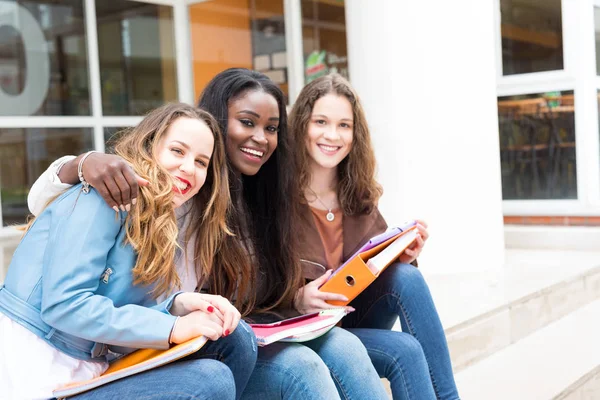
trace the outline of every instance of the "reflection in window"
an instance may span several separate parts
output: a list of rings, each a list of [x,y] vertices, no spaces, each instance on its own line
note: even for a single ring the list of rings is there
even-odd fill
[[[84,25],[83,2],[79,0],[56,0],[51,2],[29,1],[2,1],[2,19],[0,19],[0,115],[31,115],[56,116],[90,115],[90,107],[86,39]]]
[[[577,199],[577,187],[574,112],[574,98],[573,91],[555,92],[505,97],[498,98],[503,200],[544,199]]]
[[[238,67],[254,69],[264,73],[277,83],[287,97],[288,93],[288,72],[283,9],[283,0],[215,0],[191,5],[189,9],[190,14],[191,36],[195,92],[196,99],[210,80],[217,74],[229,68]],[[205,38],[219,38],[214,40]]]
[[[53,161],[66,154],[80,154],[93,148],[93,135],[91,129],[73,128],[34,128],[18,129],[0,128],[0,194],[2,209],[3,225],[10,225],[24,223],[28,214],[26,198],[31,186]]]
[[[302,0],[301,4],[303,27],[303,42],[305,77],[306,83],[330,72],[337,72],[348,79],[348,59],[346,35],[345,12],[344,1],[326,2],[315,0]]]
[[[103,110],[104,115],[141,115],[167,102],[178,99],[174,42],[173,12],[172,7],[122,0],[113,0],[109,1],[96,1],[99,52]]]
[[[507,75],[557,70],[563,70],[562,8],[560,0],[531,1],[527,0],[501,0],[501,25],[503,74]]]

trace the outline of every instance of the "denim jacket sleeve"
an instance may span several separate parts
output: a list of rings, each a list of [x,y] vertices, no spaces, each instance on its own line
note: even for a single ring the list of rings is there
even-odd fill
[[[171,296],[154,309],[132,304],[116,307],[110,298],[96,294],[100,284],[100,277],[107,265],[107,258],[112,246],[119,245],[117,237],[123,227],[121,218],[117,219],[114,212],[94,189],[87,194],[74,189],[66,196],[56,201],[60,203],[52,207],[52,226],[43,265],[41,317],[47,324],[60,331],[88,340],[112,345],[136,348],[169,348],[168,339],[176,317],[167,313],[175,295]]]

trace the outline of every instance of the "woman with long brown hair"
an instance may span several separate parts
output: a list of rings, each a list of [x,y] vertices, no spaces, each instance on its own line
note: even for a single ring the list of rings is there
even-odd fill
[[[369,239],[386,230],[387,224],[376,207],[383,190],[375,178],[376,162],[366,118],[358,95],[347,81],[338,74],[331,74],[312,81],[303,88],[290,115],[290,127],[297,144],[299,202],[303,208],[298,231],[301,240],[300,251],[305,278],[311,282],[298,291],[295,308],[304,313],[329,308],[328,300],[348,301],[343,295],[321,292],[319,288],[339,266],[349,258]],[[365,346],[373,363],[380,375],[390,381],[394,399],[458,399],[444,332],[428,288],[416,265],[416,258],[428,238],[427,225],[419,220],[416,246],[407,251],[350,304],[356,311],[342,320],[342,326],[357,336]],[[390,331],[399,317],[403,332]]]
[[[253,334],[246,325],[239,329],[240,314],[228,301],[218,296],[180,291],[190,284],[190,274],[198,273],[201,281],[210,276],[215,254],[231,232],[225,221],[230,204],[224,147],[217,122],[206,112],[184,104],[168,104],[149,113],[140,124],[119,139],[115,151],[131,165],[134,171],[151,183],[141,189],[137,206],[129,211],[113,211],[89,183],[80,168],[80,183],[53,200],[31,223],[13,256],[4,285],[0,290],[0,387],[7,398],[50,399],[54,389],[78,381],[93,379],[100,375],[117,356],[139,348],[165,349],[172,343],[181,343],[201,334],[212,340],[197,353],[182,361],[125,378],[74,397],[80,399],[124,397],[235,399],[237,385],[241,394],[257,358]],[[196,242],[194,248],[203,269],[196,271],[178,271],[174,263],[179,251],[176,209],[188,213]],[[198,282],[192,277],[193,289]]]

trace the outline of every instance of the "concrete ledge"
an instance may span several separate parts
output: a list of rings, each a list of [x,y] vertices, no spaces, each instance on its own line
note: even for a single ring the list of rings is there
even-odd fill
[[[505,242],[506,248],[519,249],[555,249],[585,251],[598,251],[600,240],[600,227],[578,226],[541,226],[505,225],[504,229],[505,235]]]
[[[552,400],[594,400],[600,398],[600,366],[598,366],[571,385],[560,394]]]
[[[600,298],[600,266],[536,291],[448,329],[446,333],[454,370],[458,372],[511,345],[580,308]]]
[[[525,338],[457,374],[456,379],[462,400],[551,400],[588,400],[597,399],[599,381],[597,372],[600,365],[600,354],[597,350],[597,342],[600,335],[600,324],[597,317],[600,312],[600,299],[581,308],[537,331]]]

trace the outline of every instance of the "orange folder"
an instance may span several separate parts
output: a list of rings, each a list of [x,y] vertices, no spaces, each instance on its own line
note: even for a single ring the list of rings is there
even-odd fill
[[[338,301],[327,301],[327,303],[336,306],[346,306],[363,291],[391,264],[416,240],[416,226],[409,228],[378,245],[370,249],[355,255],[343,265],[331,276],[329,280],[322,285],[319,290],[325,292],[329,292],[342,294],[348,298],[348,302]],[[405,242],[399,247],[394,249],[394,254],[375,274],[367,265],[368,261],[382,252],[398,239],[404,235],[408,235]]]
[[[106,372],[99,377],[86,381],[75,382],[60,388],[53,391],[54,396],[58,399],[69,397],[96,388],[105,384],[167,364],[194,353],[200,349],[208,341],[203,335],[180,344],[173,346],[166,350],[148,349],[143,349],[137,350],[111,363]]]

